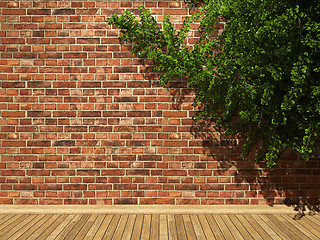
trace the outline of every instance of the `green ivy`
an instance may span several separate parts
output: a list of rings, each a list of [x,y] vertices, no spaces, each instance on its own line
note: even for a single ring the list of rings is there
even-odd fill
[[[187,79],[189,86],[197,89],[195,104],[202,106],[202,111],[195,117],[205,119],[214,119],[216,128],[225,130],[227,134],[240,136],[245,140],[242,157],[246,158],[254,152],[256,161],[265,160],[269,168],[274,167],[284,151],[289,148],[298,152],[307,160],[316,153],[319,147],[320,109],[320,2],[316,0],[197,0],[191,0],[189,8],[198,8],[195,14],[183,22],[183,29],[176,30],[170,20],[170,16],[165,16],[161,28],[150,12],[141,7],[139,22],[131,11],[126,11],[121,16],[114,15],[106,21],[117,26],[122,31],[121,40],[133,43],[132,52],[153,60],[155,66],[154,71],[162,73],[160,81],[164,84],[176,78],[183,77]],[[190,23],[200,21],[199,31],[201,35],[199,42],[190,50],[184,42],[190,29]],[[218,37],[214,37],[215,26],[220,16],[227,20],[224,30]]]

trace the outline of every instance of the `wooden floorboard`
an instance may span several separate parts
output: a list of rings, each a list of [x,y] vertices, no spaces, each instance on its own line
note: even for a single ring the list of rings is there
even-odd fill
[[[176,240],[178,239],[177,234],[176,222],[175,221],[174,215],[169,215],[167,216],[168,220],[168,230],[169,240]]]
[[[88,238],[91,239],[97,240],[102,239],[105,234],[107,230],[108,229],[115,230],[116,225],[114,225],[114,222],[113,215],[107,215],[102,221],[100,225],[100,220],[96,228],[92,234],[92,238]],[[113,219],[113,224],[109,229],[109,226],[111,223]],[[108,234],[109,233],[112,234],[114,233],[109,230]],[[118,220],[120,219],[120,216],[117,217],[119,217]],[[90,230],[89,231],[90,233]]]
[[[191,240],[236,239],[320,239],[320,218],[317,214],[313,216],[307,215],[298,220],[294,220],[294,216],[289,214],[181,214],[110,214],[106,215],[94,214],[76,214],[72,215],[44,214],[0,214],[0,240],[27,239],[87,239],[134,240],[139,239],[143,240],[147,239],[154,240],[178,240],[182,239]]]
[[[176,226],[177,230],[177,235],[179,240],[181,239],[182,240],[187,240],[187,234],[184,226],[183,217],[182,215],[175,215]]]
[[[151,220],[150,237],[150,239],[159,239],[159,229],[160,225],[159,220],[160,215],[152,215]]]
[[[159,230],[159,235],[160,233],[159,238],[161,240],[167,240],[169,239],[168,230],[168,222],[167,215],[162,214],[160,215]]]
[[[135,221],[132,234],[131,239],[138,239],[136,240],[140,239],[142,229],[143,219],[144,219],[142,214],[138,214],[140,215],[137,215]]]
[[[263,227],[256,222],[251,215],[237,215],[238,218],[243,219],[242,221],[244,222],[246,228],[254,238],[256,240],[270,240],[272,239],[263,228]],[[247,224],[245,222],[246,220]]]
[[[191,219],[195,234],[198,240],[206,240],[206,237],[198,217],[197,215],[190,215],[190,219]]]

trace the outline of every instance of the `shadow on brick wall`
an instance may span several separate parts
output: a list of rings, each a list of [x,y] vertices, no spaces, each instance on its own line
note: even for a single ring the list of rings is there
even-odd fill
[[[320,211],[320,158],[313,158],[308,161],[302,160],[299,155],[291,151],[286,151],[281,158],[276,166],[273,170],[267,169],[265,163],[257,163],[253,160],[244,160],[240,158],[241,150],[241,145],[237,139],[229,138],[223,134],[215,132],[211,125],[205,122],[193,121],[192,133],[195,138],[201,140],[205,151],[204,153],[209,156],[216,156],[218,163],[218,169],[213,173],[218,176],[228,176],[232,175],[232,183],[224,185],[227,191],[228,187],[234,193],[230,195],[230,200],[226,203],[235,204],[239,204],[240,201],[233,202],[234,198],[250,199],[247,204],[265,204],[272,206],[275,204],[283,204],[293,207],[297,213],[295,218],[299,218],[305,214],[313,214]],[[245,202],[240,203],[241,204],[246,204]]]

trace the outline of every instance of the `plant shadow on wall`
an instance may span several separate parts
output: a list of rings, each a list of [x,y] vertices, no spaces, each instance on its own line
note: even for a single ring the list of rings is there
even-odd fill
[[[293,219],[299,219],[306,214],[312,215],[320,211],[320,184],[319,180],[320,176],[320,163],[318,158],[311,158],[307,161],[303,160],[297,153],[287,150],[280,159],[277,165],[272,169],[268,169],[264,161],[257,163],[253,158],[244,160],[241,158],[242,142],[240,138],[228,136],[212,127],[214,123],[208,120],[199,120],[188,118],[183,119],[190,127],[190,133],[193,139],[188,146],[199,149],[195,153],[203,155],[202,161],[217,161],[217,169],[213,169],[213,175],[220,177],[231,177],[231,182],[220,184],[225,184],[225,190],[227,193],[227,204],[267,204],[271,206],[277,204],[284,204],[293,208],[296,213]],[[195,90],[187,86],[186,82],[181,79],[167,83],[166,87],[171,98],[172,104],[170,109],[180,112],[186,105],[189,112],[189,117],[196,115],[198,109],[191,107]]]
[[[222,133],[216,132],[209,121],[201,120],[194,120],[191,132],[194,137],[202,142],[203,152],[206,156],[213,156],[218,162],[218,169],[213,173],[218,176],[232,176],[233,194],[231,194],[229,203],[232,203],[233,198],[251,199],[251,204],[267,204],[271,206],[278,204],[284,204],[292,207],[296,213],[294,219],[299,219],[306,214],[312,215],[320,211],[320,184],[319,180],[320,172],[319,158],[311,158],[307,161],[303,160],[299,155],[289,150],[286,151],[280,159],[277,165],[273,169],[269,170],[264,162],[258,163],[252,159],[243,160],[240,156],[242,147],[241,140],[227,136]],[[229,185],[226,184],[226,190]]]

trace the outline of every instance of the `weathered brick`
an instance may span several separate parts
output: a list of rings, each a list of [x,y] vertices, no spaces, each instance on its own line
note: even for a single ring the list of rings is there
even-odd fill
[[[51,15],[51,9],[28,9],[27,11],[27,15]]]
[[[87,190],[88,186],[85,184],[68,184],[64,186],[64,190]]]
[[[51,112],[49,111],[28,111],[27,114],[28,117],[51,117]]]
[[[56,191],[60,190],[61,192],[62,188],[62,185],[60,184],[50,184],[46,183],[48,184],[40,184],[39,186],[39,190],[44,190],[48,191],[48,190],[52,191]]]
[[[134,169],[132,170],[127,170],[126,173],[128,175],[139,175],[148,176],[150,175],[150,171],[146,169]]]
[[[30,147],[51,147],[51,141],[43,140],[28,140],[27,142],[27,146]]]
[[[35,59],[37,57],[37,53],[29,52],[31,53],[27,52],[21,52],[17,53],[13,53],[13,57],[17,59]]]
[[[27,199],[21,199],[17,198],[16,200],[15,198],[14,204],[19,205],[36,205],[38,204],[38,200],[36,199],[31,199],[33,198]]]
[[[66,146],[70,147],[71,146],[75,146],[75,141],[71,140],[57,140],[59,141],[54,141],[53,144],[53,146],[57,147],[57,146],[61,147],[59,146]]]
[[[151,117],[151,111],[128,111],[127,114],[128,117]]]
[[[77,170],[77,175],[84,176],[100,176],[100,170],[93,170],[89,169],[91,170]]]
[[[175,200],[172,198],[143,198],[140,200],[140,204],[154,204],[152,205],[157,204],[171,204],[169,205],[175,204]]]
[[[32,184],[16,184],[13,186],[13,190],[23,190],[21,191],[26,190],[36,190],[37,188],[37,186]]]
[[[139,203],[137,201],[137,199],[133,198],[122,198],[120,199],[115,199],[114,202],[116,204],[135,204]]]
[[[87,130],[88,130],[86,126],[72,126],[74,127],[68,126],[70,127],[66,127],[65,130],[67,132],[87,132]]]
[[[75,13],[75,9],[55,9],[52,11],[52,15],[74,15]]]

